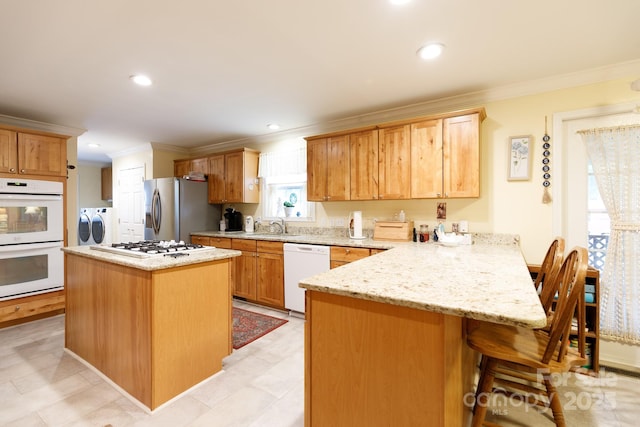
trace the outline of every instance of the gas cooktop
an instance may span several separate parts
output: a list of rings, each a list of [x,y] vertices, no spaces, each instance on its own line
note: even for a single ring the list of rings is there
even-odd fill
[[[188,255],[190,252],[215,249],[210,246],[204,246],[200,244],[190,244],[183,241],[176,242],[173,240],[168,241],[154,240],[144,240],[146,241],[130,242],[114,243],[110,245],[97,245],[91,246],[91,249],[99,250],[133,257],[144,258],[154,256],[170,256],[175,257]]]

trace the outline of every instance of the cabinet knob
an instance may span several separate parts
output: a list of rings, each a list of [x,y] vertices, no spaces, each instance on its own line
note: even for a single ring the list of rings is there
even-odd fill
[[[10,171],[11,172],[15,172],[16,171],[15,168],[10,168],[9,172]]]
[[[441,193],[437,193],[437,197],[441,197]]]
[[[20,305],[16,305],[15,308],[14,312],[15,310],[16,312],[20,310],[21,306],[20,308]]]
[[[25,169],[21,169],[20,172],[21,173],[23,174],[27,172],[26,171]]]
[[[347,255],[348,254],[350,253],[350,249],[346,249],[345,251]]]

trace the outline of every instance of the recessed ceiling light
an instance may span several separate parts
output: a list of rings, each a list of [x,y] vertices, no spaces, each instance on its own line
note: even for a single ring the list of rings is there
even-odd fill
[[[100,147],[100,144],[94,143],[88,143],[87,146],[91,148],[96,148]]]
[[[394,5],[403,5],[408,3],[412,0],[389,0],[390,3]]]
[[[148,76],[144,75],[134,75],[130,76],[130,78],[133,82],[141,86],[148,86],[152,85],[152,81]]]
[[[272,123],[267,125],[267,127],[271,130],[279,130],[281,126],[275,123]]]
[[[441,55],[445,45],[438,43],[432,43],[427,45],[423,46],[416,52],[419,57],[426,60],[435,58]]]

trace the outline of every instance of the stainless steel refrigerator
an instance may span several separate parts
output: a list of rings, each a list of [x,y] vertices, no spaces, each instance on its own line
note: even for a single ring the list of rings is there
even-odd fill
[[[144,236],[145,240],[170,240],[191,242],[191,233],[195,231],[218,230],[221,216],[221,205],[213,205],[208,203],[207,182],[193,181],[180,178],[160,178],[144,181],[145,201],[145,225]]]

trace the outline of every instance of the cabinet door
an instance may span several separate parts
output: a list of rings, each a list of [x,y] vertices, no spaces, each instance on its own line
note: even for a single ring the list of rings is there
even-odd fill
[[[243,152],[225,154],[225,193],[226,199],[225,203],[243,203],[244,173],[244,156]]]
[[[480,177],[479,167],[480,163],[479,155],[480,149],[479,138],[480,132],[479,125],[480,123],[478,113],[444,119],[443,128],[444,193],[445,197],[479,197]]]
[[[282,254],[266,253],[259,252],[257,256],[257,301],[263,303],[279,308],[284,308],[284,259]]]
[[[184,176],[189,174],[189,171],[191,167],[191,161],[187,159],[185,160],[174,160],[174,177],[178,177],[180,178]]]
[[[208,198],[209,203],[225,203],[225,155],[216,155],[208,158],[209,167],[208,184]]]
[[[411,198],[438,198],[442,197],[443,191],[443,166],[442,123],[441,119],[435,120],[425,120],[411,125]]]
[[[18,166],[20,174],[48,175],[49,176],[66,176],[66,141],[61,138],[23,133],[18,133]]]
[[[372,130],[351,134],[350,138],[350,200],[374,200],[378,199],[378,130]]]
[[[350,150],[349,145],[350,135],[344,135],[328,138],[327,147],[327,201],[338,201],[349,200],[350,196],[350,162],[349,158]]]
[[[327,182],[327,138],[307,140],[307,199],[310,201],[325,201]]]
[[[112,176],[112,167],[106,167],[101,169],[101,196],[102,200],[113,200],[112,182],[113,177]]]
[[[206,158],[201,158],[197,159],[192,159],[190,162],[190,171],[192,171],[204,174],[204,175],[208,175],[208,159]]]
[[[242,251],[242,255],[234,258],[235,269],[234,280],[234,295],[245,298],[252,301],[256,301],[256,252],[250,252]]]
[[[379,134],[379,168],[378,172],[379,176],[379,199],[406,199],[410,198],[410,182],[411,178],[410,159],[411,150],[410,143],[410,125],[404,125],[393,127],[380,129]]]
[[[0,173],[17,173],[17,141],[15,132],[7,130],[0,130]]]

